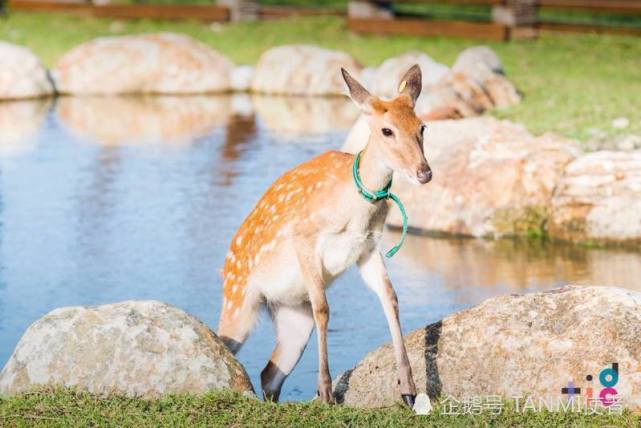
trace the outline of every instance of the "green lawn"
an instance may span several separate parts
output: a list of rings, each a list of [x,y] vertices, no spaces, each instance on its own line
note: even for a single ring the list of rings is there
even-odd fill
[[[509,77],[526,96],[518,107],[492,113],[497,116],[523,123],[536,134],[551,131],[583,140],[598,132],[613,138],[619,134],[641,134],[641,39],[632,37],[585,35],[546,35],[536,40],[523,40],[506,43],[488,43],[502,58]],[[451,65],[459,51],[483,41],[455,38],[382,37],[357,35],[347,31],[341,18],[326,17],[234,24],[206,24],[191,22],[123,21],[74,17],[57,14],[12,13],[0,20],[0,38],[31,47],[50,67],[66,51],[77,44],[98,36],[160,31],[171,31],[188,34],[219,50],[238,63],[254,64],[262,52],[273,46],[290,43],[310,43],[344,50],[352,54],[365,65],[377,65],[385,59],[412,49],[423,50],[438,61]],[[631,126],[619,131],[612,126],[612,119],[626,116]]]
[[[299,403],[273,404],[224,392],[197,397],[189,396],[175,396],[153,401],[130,399],[117,397],[105,399],[85,394],[65,390],[54,392],[29,394],[13,398],[0,398],[0,426],[55,426],[68,427],[91,426],[146,427],[219,426],[223,427],[250,426],[344,427],[349,426],[396,427],[440,426],[455,427],[604,427],[638,427],[641,423],[641,418],[626,411],[623,415],[591,415],[576,413],[516,412],[513,407],[506,408],[500,415],[495,416],[488,412],[477,415],[456,415],[442,414],[437,404],[435,412],[428,416],[416,416],[409,410],[400,406],[388,409],[365,410],[339,406],[329,406],[313,403]]]

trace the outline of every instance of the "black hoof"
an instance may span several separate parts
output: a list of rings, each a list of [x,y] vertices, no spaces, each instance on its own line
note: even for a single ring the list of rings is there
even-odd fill
[[[416,395],[412,394],[402,394],[402,399],[405,404],[410,408],[413,408],[415,401]]]

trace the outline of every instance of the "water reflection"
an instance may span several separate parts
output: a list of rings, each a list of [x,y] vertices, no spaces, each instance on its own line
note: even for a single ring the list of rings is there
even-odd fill
[[[36,100],[6,101],[0,101],[0,156],[12,156],[33,149],[35,143],[34,138],[40,130],[52,103],[50,99],[38,99]]]
[[[396,262],[419,275],[438,275],[447,286],[453,289],[485,288],[500,285],[513,292],[549,287],[555,284],[566,284],[618,286],[641,291],[641,253],[633,250],[610,248],[590,248],[564,243],[555,243],[544,241],[512,240],[450,239],[421,236],[410,236],[406,241],[402,251],[398,253]],[[399,238],[398,233],[390,233],[386,240],[388,245],[394,245],[394,240]]]
[[[324,98],[273,96],[255,96],[253,100],[256,111],[267,130],[276,133],[303,134],[315,134],[331,132],[341,132],[349,130],[358,117],[358,111],[351,101],[345,97],[330,97]]]
[[[197,96],[187,97],[169,96],[125,97],[105,96],[107,97],[63,97],[59,99],[57,111],[60,119],[66,128],[77,137],[90,142],[106,146],[163,144],[178,145],[190,144],[195,139],[206,136],[217,127],[225,124],[232,113],[230,97]]]

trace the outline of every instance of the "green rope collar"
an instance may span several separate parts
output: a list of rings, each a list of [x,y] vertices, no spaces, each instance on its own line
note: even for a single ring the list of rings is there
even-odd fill
[[[404,242],[407,233],[408,225],[408,218],[404,206],[398,197],[390,191],[392,184],[392,178],[386,186],[379,190],[372,192],[367,189],[362,182],[359,176],[359,166],[361,154],[363,152],[358,152],[354,158],[353,167],[353,179],[359,193],[368,201],[372,203],[384,199],[392,199],[398,207],[401,213],[403,222],[401,241],[386,253],[386,257],[390,258],[396,254]]]

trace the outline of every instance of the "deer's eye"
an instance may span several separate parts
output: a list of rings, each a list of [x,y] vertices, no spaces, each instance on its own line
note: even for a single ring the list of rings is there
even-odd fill
[[[387,137],[389,137],[393,135],[393,131],[391,129],[387,128],[382,128],[382,134]]]
[[[423,136],[425,132],[426,128],[426,125],[423,124],[420,129],[420,135]]]

